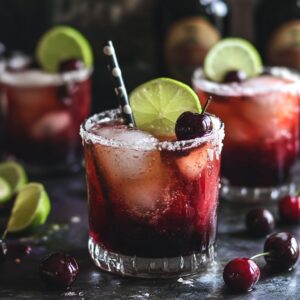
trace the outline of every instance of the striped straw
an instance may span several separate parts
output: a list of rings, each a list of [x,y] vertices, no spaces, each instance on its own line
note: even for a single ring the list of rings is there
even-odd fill
[[[107,67],[112,76],[114,86],[114,90],[119,102],[120,107],[125,124],[133,128],[135,125],[134,119],[131,107],[128,100],[128,95],[124,83],[121,70],[119,66],[114,47],[112,42],[108,41],[104,47],[103,52],[107,59]]]

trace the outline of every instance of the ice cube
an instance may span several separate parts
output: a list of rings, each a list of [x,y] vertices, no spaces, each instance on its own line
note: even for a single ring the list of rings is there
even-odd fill
[[[187,156],[183,156],[175,161],[180,171],[186,179],[191,180],[195,180],[199,178],[201,174],[201,171],[206,167],[207,163],[208,160],[212,158],[213,160],[213,153],[210,152],[213,151],[213,150],[209,144],[206,144],[199,148],[195,149],[190,153]]]
[[[146,213],[155,209],[157,201],[161,192],[161,188],[163,180],[163,168],[161,162],[160,152],[155,149],[145,148],[140,148],[146,143],[152,142],[156,140],[152,135],[133,129],[129,129],[124,126],[117,126],[113,127],[103,127],[97,128],[97,134],[116,141],[133,144],[138,148],[105,146],[98,144],[94,145],[94,152],[95,158],[110,190],[114,190],[115,198],[121,200],[129,208],[131,213],[140,215]]]
[[[72,121],[72,119],[70,113],[63,111],[56,111],[54,112],[48,113],[40,118],[33,126],[31,129],[30,134],[32,138],[38,140],[53,137],[55,138],[58,135],[65,132],[70,128]]]

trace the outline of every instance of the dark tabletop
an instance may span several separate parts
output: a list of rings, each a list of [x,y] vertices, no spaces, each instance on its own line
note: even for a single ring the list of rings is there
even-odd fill
[[[230,259],[237,257],[249,257],[262,251],[264,239],[252,239],[247,237],[244,226],[244,216],[249,207],[239,207],[222,201],[220,208],[218,241],[217,242],[217,262],[208,272],[191,277],[167,280],[163,279],[157,280],[123,278],[100,271],[93,263],[89,256],[87,248],[88,233],[87,220],[87,207],[84,174],[71,175],[73,176],[43,179],[39,178],[46,186],[52,202],[52,210],[47,224],[33,233],[16,237],[10,237],[10,239],[18,239],[32,246],[33,252],[19,261],[7,260],[0,267],[0,299],[7,299],[144,299],[273,299],[300,299],[300,265],[293,272],[277,274],[271,274],[263,267],[264,263],[263,258],[257,260],[262,267],[262,277],[252,292],[245,294],[233,294],[224,287],[222,276],[222,270],[225,263]],[[38,270],[39,261],[50,252],[59,250],[64,250],[75,256],[81,269],[79,275],[73,286],[68,291],[55,291],[47,289],[39,279]],[[287,230],[294,233],[300,241],[300,228],[277,226],[277,230]],[[1,223],[5,222],[7,213],[1,211]],[[269,208],[277,215],[276,204],[270,204]]]

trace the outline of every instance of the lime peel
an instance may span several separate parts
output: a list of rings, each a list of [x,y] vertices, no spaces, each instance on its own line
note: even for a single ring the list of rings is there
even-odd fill
[[[18,232],[23,230],[28,229],[34,228],[45,223],[50,212],[51,206],[50,202],[49,197],[42,184],[38,183],[29,183],[22,188],[19,193],[16,199],[7,227],[7,232]]]
[[[204,72],[206,77],[216,82],[221,82],[224,78],[225,74],[230,71],[235,71],[237,70],[245,72],[248,78],[256,76],[261,73],[262,67],[262,60],[258,52],[254,46],[249,42],[241,38],[225,38],[213,46],[208,53],[205,58],[204,65]]]
[[[93,64],[93,53],[90,45],[86,38],[78,31],[72,27],[66,26],[55,26],[44,34],[39,41],[36,50],[36,56],[39,62],[44,69],[49,72],[57,72],[59,67],[60,62],[67,59],[81,59],[84,63],[87,68],[90,68]]]
[[[180,114],[186,111],[201,112],[201,106],[197,94],[187,85],[174,79],[166,78],[157,78],[141,85],[134,89],[130,94],[130,102],[134,115],[137,127],[142,130],[149,132],[159,137],[170,137],[175,135],[175,127],[176,121]]]

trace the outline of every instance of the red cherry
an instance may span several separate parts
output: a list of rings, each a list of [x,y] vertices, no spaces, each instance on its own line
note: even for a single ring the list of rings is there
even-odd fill
[[[71,285],[75,280],[78,274],[79,270],[78,265],[74,257],[70,255],[61,252],[57,252],[51,254],[45,259],[41,262],[39,270],[40,270],[40,275],[43,281],[49,286],[56,288],[65,288]]]
[[[250,291],[259,279],[260,277],[260,270],[257,264],[252,260],[248,258],[237,258],[230,261],[225,267],[223,273],[223,278],[226,285],[232,290],[238,292],[245,292]]]
[[[59,72],[63,73],[64,72],[80,70],[85,68],[84,62],[82,60],[76,59],[68,59],[63,61],[62,61],[59,66]]]
[[[264,248],[264,252],[270,254],[264,256],[265,259],[268,265],[275,269],[286,271],[287,270],[291,270],[295,265],[299,257],[299,247],[298,243],[296,239],[292,234],[285,232],[278,232],[280,233],[275,233],[268,237],[265,242]]]
[[[287,196],[283,198],[282,198],[279,203],[279,213],[281,221],[285,223],[299,223],[300,221],[300,196]]]
[[[187,112],[182,113],[178,118],[176,122],[175,131],[177,139],[178,140],[187,140],[192,139],[203,136],[212,130],[212,122],[210,117],[206,114],[200,114],[187,111]]]
[[[230,83],[237,82],[239,83],[245,81],[247,78],[247,76],[245,72],[243,71],[234,70],[226,73],[223,82],[226,83]]]
[[[274,218],[272,214],[269,210],[260,208],[254,208],[247,213],[246,218],[246,224],[247,230],[249,234],[255,237],[263,237],[270,233],[274,230],[275,224]]]

